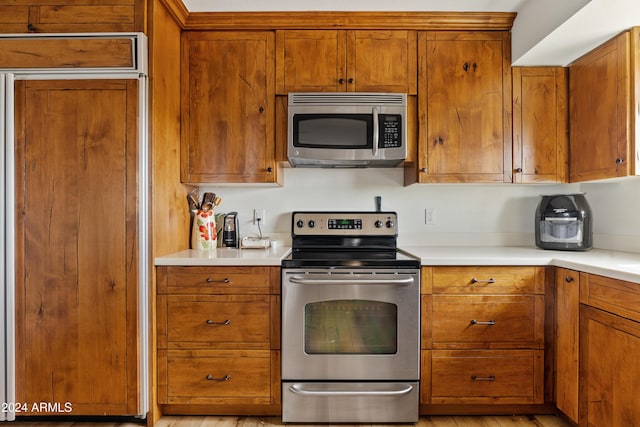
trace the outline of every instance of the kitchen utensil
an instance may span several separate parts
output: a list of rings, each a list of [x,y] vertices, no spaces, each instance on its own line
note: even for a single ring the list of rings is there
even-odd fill
[[[202,205],[209,204],[213,204],[214,200],[216,196],[215,193],[207,192],[205,192],[203,196]]]
[[[199,208],[198,202],[197,201],[191,193],[190,192],[187,196],[188,207],[190,215],[190,221],[189,230],[193,230],[194,221],[195,213]],[[190,241],[190,248],[192,248],[191,243],[191,238]]]

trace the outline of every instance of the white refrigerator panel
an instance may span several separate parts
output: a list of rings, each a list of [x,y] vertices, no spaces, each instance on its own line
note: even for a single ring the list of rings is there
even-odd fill
[[[15,412],[11,405],[15,400],[15,360],[14,307],[15,285],[14,252],[13,248],[14,236],[14,146],[13,116],[14,94],[13,87],[14,79],[12,74],[0,74],[0,134],[2,138],[2,145],[0,167],[1,189],[4,201],[4,209],[0,211],[0,218],[4,228],[0,228],[1,254],[1,267],[4,286],[0,296],[1,300],[0,305],[0,401],[6,405],[0,413],[0,421],[11,421],[15,419]]]

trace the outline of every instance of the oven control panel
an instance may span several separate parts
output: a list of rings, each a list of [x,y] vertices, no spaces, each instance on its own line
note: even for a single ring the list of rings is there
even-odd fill
[[[292,217],[292,235],[332,236],[355,235],[362,236],[397,236],[397,214],[393,212],[337,212],[293,212]]]

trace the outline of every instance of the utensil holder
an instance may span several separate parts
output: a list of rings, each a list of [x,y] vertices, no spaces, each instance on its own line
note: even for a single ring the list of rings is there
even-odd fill
[[[214,210],[210,209],[208,210],[196,210],[194,213],[194,219],[191,234],[191,245],[192,249],[205,250],[215,249],[217,246],[217,235],[216,220]]]

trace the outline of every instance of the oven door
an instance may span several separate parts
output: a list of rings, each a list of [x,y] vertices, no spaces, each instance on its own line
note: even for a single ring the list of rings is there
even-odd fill
[[[419,344],[420,336],[419,269],[347,269],[283,269],[282,298],[282,379],[287,380],[417,380],[419,376]]]

